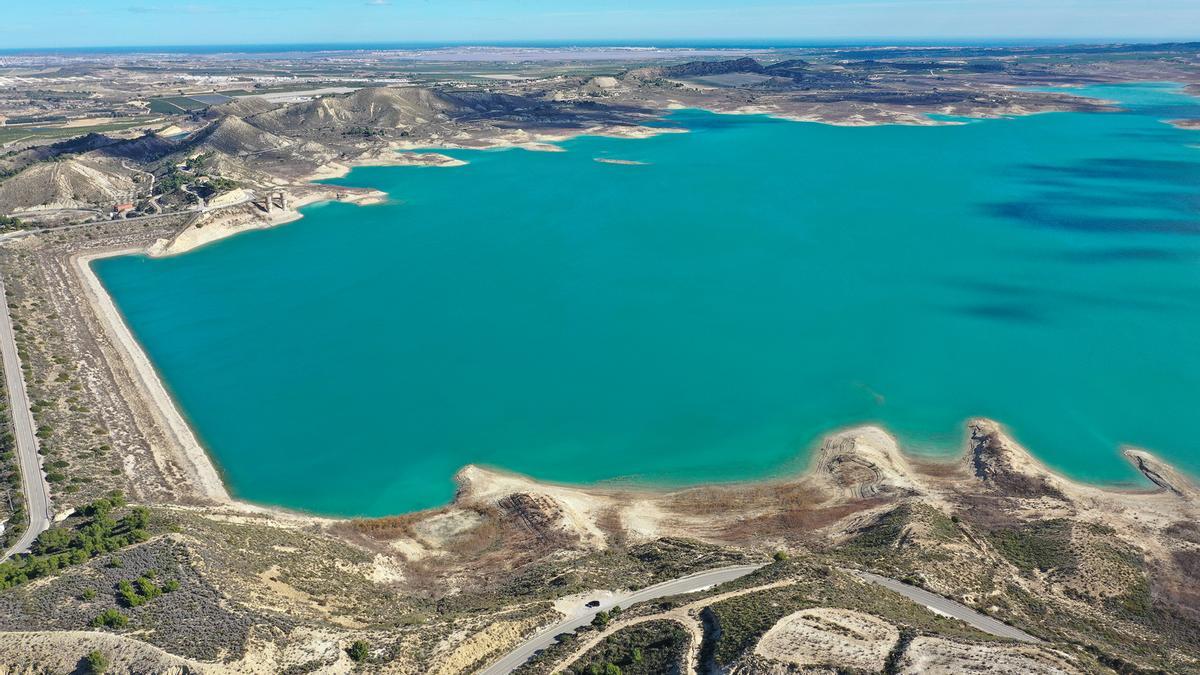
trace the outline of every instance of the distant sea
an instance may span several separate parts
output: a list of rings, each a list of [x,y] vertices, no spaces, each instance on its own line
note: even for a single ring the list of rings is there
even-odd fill
[[[40,48],[0,48],[0,55],[31,54],[242,54],[260,56],[264,54],[304,54],[347,51],[405,51],[474,48],[527,49],[592,49],[603,48],[626,49],[687,49],[706,50],[789,49],[847,47],[1043,47],[1059,45],[1141,43],[1168,42],[1142,39],[1083,39],[1077,38],[988,40],[935,38],[926,40],[873,40],[839,39],[820,40],[808,39],[708,39],[577,40],[455,42],[352,42],[186,45],[95,46]]]
[[[1142,445],[1186,470],[1200,474],[1200,443],[1190,428],[1200,401],[1200,133],[1170,127],[1162,119],[1200,116],[1200,104],[1171,84],[1077,89],[1124,104],[1125,112],[1045,114],[948,126],[847,128],[680,110],[667,121],[692,132],[639,140],[581,138],[561,143],[566,152],[450,151],[470,164],[456,168],[359,168],[338,182],[386,190],[393,202],[369,208],[334,203],[308,208],[300,222],[238,236],[176,258],[123,257],[96,262],[97,271],[238,497],[327,514],[377,516],[436,506],[453,497],[453,473],[470,462],[575,484],[613,480],[676,485],[768,477],[803,469],[822,435],[849,425],[881,423],[912,450],[944,457],[961,452],[968,417],[997,418],[1050,467],[1087,481],[1142,484],[1118,452],[1123,443]],[[645,165],[599,164],[599,158],[639,161]]]

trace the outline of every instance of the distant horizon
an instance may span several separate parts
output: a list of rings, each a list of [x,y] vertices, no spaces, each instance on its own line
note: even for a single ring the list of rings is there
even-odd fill
[[[1200,39],[1200,4],[1194,0],[743,0],[737,3],[721,0],[576,0],[566,5],[558,0],[314,0],[194,0],[174,4],[159,0],[56,0],[52,2],[9,2],[0,25],[0,45],[19,50],[142,48],[156,45],[206,47],[271,43],[290,45],[323,44],[445,43],[453,44],[565,42],[588,43],[733,42],[823,44],[834,42],[1058,41],[1091,43],[1098,40],[1153,42]]]
[[[299,51],[405,51],[452,48],[490,48],[570,49],[574,47],[624,49],[815,49],[845,47],[907,47],[912,48],[1081,46],[1183,44],[1200,43],[1200,36],[1190,37],[1029,37],[963,38],[941,37],[924,39],[914,38],[680,38],[602,39],[458,40],[408,40],[386,41],[364,40],[330,41],[230,42],[164,44],[104,44],[48,47],[30,46],[0,48],[0,55],[72,53],[231,53],[246,52],[261,53]]]

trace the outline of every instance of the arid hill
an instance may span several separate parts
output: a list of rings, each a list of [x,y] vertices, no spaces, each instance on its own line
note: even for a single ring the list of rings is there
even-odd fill
[[[402,129],[438,120],[463,111],[464,106],[454,97],[431,89],[413,87],[409,88],[367,88],[343,97],[325,97],[263,113],[252,118],[252,123],[260,128],[279,133],[339,130],[355,127],[390,129]]]
[[[209,107],[205,112],[205,116],[214,119],[229,115],[245,118],[264,113],[279,108],[279,104],[273,103],[261,97],[248,96],[233,99],[227,102]]]
[[[122,167],[117,160],[98,158],[70,158],[59,161],[37,164],[0,183],[0,212],[17,211],[28,209],[64,209],[87,208],[102,204],[109,205],[127,199],[136,188],[137,184],[130,171]]]
[[[250,155],[280,150],[292,145],[292,141],[269,132],[248,123],[241,118],[233,115],[226,115],[199,131],[184,142],[190,150],[214,150],[228,155],[237,156]]]

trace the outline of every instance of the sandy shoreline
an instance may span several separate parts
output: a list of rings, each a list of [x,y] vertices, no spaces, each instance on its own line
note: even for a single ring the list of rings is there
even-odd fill
[[[73,255],[70,260],[82,283],[87,301],[117,348],[123,362],[154,414],[154,421],[176,445],[176,454],[194,488],[206,498],[219,503],[230,503],[232,499],[212,460],[199,442],[166,390],[158,373],[139,343],[129,329],[111,297],[91,268],[91,262],[99,259],[143,252],[138,247]]]
[[[125,247],[72,255],[69,264],[80,280],[88,303],[117,352],[121,363],[109,366],[125,368],[151,413],[149,422],[164,432],[173,448],[151,448],[155,454],[167,450],[170,456],[161,458],[181,465],[192,490],[205,500],[219,506],[231,508],[236,513],[265,515],[304,525],[339,522],[346,519],[302,512],[282,507],[258,504],[234,498],[229,491],[214,459],[199,441],[164,384],[159,373],[130,329],[107,291],[91,267],[91,263],[100,259],[146,253],[145,247]]]
[[[245,203],[197,214],[194,220],[185,228],[170,239],[160,239],[149,245],[143,252],[152,257],[166,257],[185,253],[226,238],[248,231],[266,229],[293,222],[303,218],[300,208],[314,204],[336,201],[364,206],[386,202],[387,194],[379,191],[344,188],[340,190],[323,186],[302,186],[304,193],[296,194],[296,189],[287,192],[291,197],[289,208],[265,214],[254,203]]]

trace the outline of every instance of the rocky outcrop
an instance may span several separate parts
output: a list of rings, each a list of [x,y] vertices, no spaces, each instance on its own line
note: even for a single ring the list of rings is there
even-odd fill
[[[882,430],[876,427],[861,427],[830,436],[823,444],[817,460],[815,474],[817,478],[828,482],[847,497],[862,499],[885,495],[913,494],[920,491],[912,479],[914,474],[913,469],[894,440]]]
[[[988,420],[973,420],[969,425],[970,438],[966,458],[971,473],[986,486],[1007,496],[1030,498],[1049,497],[1061,500],[1067,500],[1051,473],[1026,450],[1005,436],[998,425]]]
[[[1136,469],[1150,481],[1164,491],[1186,499],[1192,499],[1196,493],[1196,489],[1193,483],[1172,467],[1164,463],[1149,452],[1133,448],[1126,448],[1123,452],[1124,456],[1133,464]]]
[[[499,500],[498,504],[506,516],[521,524],[524,529],[540,540],[555,539],[562,530],[561,524],[564,518],[561,506],[546,495],[521,492],[509,495]]]

